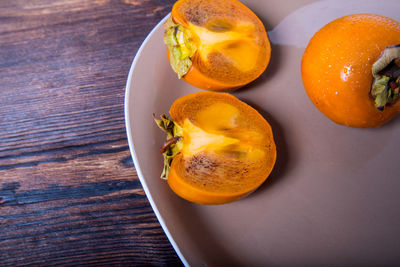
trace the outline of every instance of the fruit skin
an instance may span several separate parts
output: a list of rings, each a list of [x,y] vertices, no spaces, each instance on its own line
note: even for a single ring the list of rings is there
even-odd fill
[[[174,22],[183,26],[191,30],[198,49],[192,59],[193,64],[187,74],[182,77],[182,79],[194,86],[202,89],[214,91],[228,91],[236,89],[249,83],[259,77],[265,70],[270,61],[271,51],[270,43],[265,29],[263,24],[257,16],[248,8],[237,0],[179,0],[174,5],[171,12],[171,16]],[[244,40],[252,39],[252,43],[246,46],[242,49],[241,54],[252,51],[258,51],[253,62],[255,66],[251,69],[243,71],[238,68],[232,62],[232,58],[238,58],[245,59],[246,55],[239,55],[233,50],[225,52],[219,48],[211,51],[204,52],[202,47],[204,42],[196,31],[199,28],[209,33],[216,33],[209,30],[210,25],[216,24],[229,25],[231,31],[238,33],[242,33],[242,39],[238,39],[239,43]],[[242,23],[251,23],[255,28],[249,31],[246,27],[240,28]],[[226,47],[236,45],[236,42],[227,43]]]
[[[400,100],[393,105],[388,106],[382,111],[375,108],[373,99],[370,94],[373,79],[372,74],[372,65],[379,57],[387,46],[400,44],[400,23],[387,17],[371,14],[354,14],[337,19],[329,23],[319,30],[311,39],[304,53],[301,64],[301,73],[304,87],[312,103],[325,115],[338,124],[361,128],[378,127],[393,118],[400,110]]]
[[[195,125],[211,133],[240,138],[242,143],[249,142],[251,147],[255,147],[263,151],[263,156],[255,156],[251,159],[250,152],[243,158],[233,156],[213,151],[214,147],[204,149],[191,155],[185,154],[185,143],[181,153],[173,159],[169,175],[167,180],[170,187],[177,195],[189,201],[200,204],[211,205],[228,203],[242,198],[257,189],[267,178],[271,172],[276,160],[276,148],[271,127],[265,119],[254,109],[230,94],[209,92],[200,92],[187,95],[175,101],[170,110],[170,114],[175,123],[179,124],[185,133],[185,121],[189,120]],[[217,126],[226,121],[218,121],[218,115],[225,113],[224,109],[215,115],[217,122],[212,122],[214,118],[201,118],[200,112],[215,104],[227,104],[238,110],[237,123],[236,127]],[[191,162],[195,157],[198,164],[194,166],[202,176],[191,175]],[[182,142],[190,142],[184,134]],[[222,172],[227,175],[220,177],[216,176]]]

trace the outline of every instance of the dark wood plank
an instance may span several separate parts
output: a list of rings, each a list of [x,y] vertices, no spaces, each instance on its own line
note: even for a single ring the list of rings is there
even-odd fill
[[[177,265],[181,264],[158,222],[143,191],[131,160],[125,132],[123,108],[125,83],[132,60],[141,43],[149,32],[171,9],[174,0],[90,0],[18,0],[0,2],[0,222],[2,229],[0,233],[0,266],[39,265]]]

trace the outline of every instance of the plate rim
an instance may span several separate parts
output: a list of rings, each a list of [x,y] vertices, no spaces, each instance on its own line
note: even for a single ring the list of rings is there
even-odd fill
[[[133,79],[133,72],[137,64],[138,59],[141,55],[144,48],[157,29],[169,18],[170,14],[169,13],[157,23],[146,37],[140,46],[134,58],[129,71],[125,88],[124,111],[126,133],[131,156],[140,182],[145,192],[147,198],[162,228],[172,246],[180,259],[185,266],[189,266],[188,263],[167,227],[164,220],[159,211],[152,197],[140,167],[136,153],[132,137],[130,133],[132,129],[130,122],[130,115],[128,107],[131,101],[131,90],[133,94],[134,89],[130,90]]]

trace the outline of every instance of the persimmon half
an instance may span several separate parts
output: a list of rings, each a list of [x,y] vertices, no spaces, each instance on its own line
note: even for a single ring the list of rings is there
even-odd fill
[[[170,17],[164,26],[164,42],[167,47],[168,56],[172,69],[177,73],[178,77],[195,86],[202,89],[217,91],[224,91],[238,88],[253,81],[263,73],[270,61],[271,47],[263,24],[251,10],[237,0],[179,0],[174,4]]]
[[[303,55],[301,66],[301,73],[304,86],[309,97],[314,105],[324,114],[336,123],[361,128],[378,127],[393,118],[400,110],[399,92],[400,80],[400,47],[396,46],[400,43],[400,23],[387,17],[371,14],[355,14],[339,18],[329,23],[319,30],[311,39]]]
[[[258,188],[267,178],[271,172],[276,160],[276,148],[271,127],[265,119],[254,109],[230,94],[211,92],[200,92],[184,96],[176,100],[170,108],[171,120],[164,115],[157,121],[158,126],[168,134],[167,140],[161,150],[164,155],[164,170],[161,178],[167,179],[170,188],[179,196],[189,201],[200,204],[222,204],[238,200]]]

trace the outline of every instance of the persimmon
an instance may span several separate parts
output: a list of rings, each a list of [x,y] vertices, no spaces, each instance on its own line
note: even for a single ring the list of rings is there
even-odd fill
[[[230,94],[211,92],[200,92],[184,96],[176,100],[170,108],[171,120],[163,115],[160,120],[156,119],[158,126],[167,133],[167,140],[161,149],[164,156],[164,170],[161,178],[167,179],[170,188],[179,196],[189,201],[200,204],[221,204],[231,202],[240,199],[258,188],[267,178],[271,172],[276,160],[276,148],[271,127],[265,119],[254,109]]]
[[[301,66],[301,73],[304,86],[309,97],[314,105],[324,114],[336,123],[361,128],[378,127],[393,118],[400,110],[399,91],[400,77],[400,47],[396,46],[400,43],[400,23],[387,17],[371,14],[355,14],[339,18],[329,23],[319,30],[311,39],[303,55]]]
[[[251,82],[261,75],[269,64],[271,49],[270,44],[263,24],[253,12],[237,0],[179,0],[174,4],[170,17],[164,26],[164,41],[167,47],[168,56],[172,69],[177,73],[178,77],[199,88],[215,91],[233,90]]]

